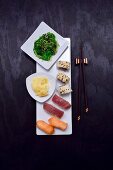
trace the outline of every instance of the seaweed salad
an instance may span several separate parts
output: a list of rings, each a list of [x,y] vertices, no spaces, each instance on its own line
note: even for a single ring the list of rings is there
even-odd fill
[[[34,48],[33,50],[36,56],[41,59],[44,60],[49,61],[53,55],[55,55],[57,51],[58,47],[59,46],[55,36],[53,33],[47,32],[49,33],[43,34],[43,35],[39,37],[39,39],[34,42]]]

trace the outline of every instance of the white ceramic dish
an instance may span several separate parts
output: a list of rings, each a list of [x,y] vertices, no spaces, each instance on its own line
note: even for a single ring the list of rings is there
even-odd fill
[[[62,118],[61,119],[62,121],[66,121],[68,124],[68,126],[66,130],[64,131],[58,130],[60,129],[55,129],[55,133],[52,135],[71,135],[72,133],[72,106],[70,109],[64,110],[59,107],[52,102],[51,97],[48,101],[48,103],[49,103],[58,108],[59,109],[64,111],[64,114]],[[38,102],[36,102],[36,121],[39,120],[45,120],[43,121],[48,122],[48,120],[51,116],[50,114],[46,113],[46,112],[43,108],[43,104]],[[44,73],[49,74],[54,75],[55,78],[58,72],[58,68],[57,70],[56,64],[51,68],[52,69],[48,71],[43,68],[38,64],[36,64],[36,70]],[[59,60],[65,60],[71,62],[71,52],[70,54],[71,50],[70,39],[68,38],[65,39],[68,40],[69,44],[67,49],[60,58]],[[71,98],[72,94],[71,93],[68,95],[62,96],[63,98],[72,104]],[[39,135],[46,135],[45,133],[38,128],[36,128],[36,134]],[[69,71],[65,71],[65,72],[70,78],[70,83],[69,83],[71,88],[72,88],[71,85],[71,67]],[[55,89],[55,91],[53,95],[55,94],[59,95]]]
[[[49,69],[53,66],[53,65],[58,59],[61,55],[66,49],[68,45],[68,41],[66,40],[51,28],[45,23],[43,22],[41,22],[37,29],[34,32],[28,39],[21,47],[22,50],[38,63],[43,67],[48,70]],[[46,61],[42,60],[35,56],[33,49],[34,45],[34,42],[43,34],[48,32],[51,32],[55,34],[53,35],[55,35],[58,42],[60,46],[59,45],[58,50],[56,54],[57,55],[52,56],[52,59],[50,61]]]
[[[38,102],[42,103],[46,101],[51,97],[55,90],[56,86],[56,79],[52,76],[46,73],[35,73],[26,78],[26,85],[28,92],[32,98],[36,100]],[[32,89],[31,85],[32,81],[33,78],[36,77],[41,77],[39,76],[46,77],[47,77],[49,81],[50,85],[48,96],[42,97],[36,96],[33,90]]]

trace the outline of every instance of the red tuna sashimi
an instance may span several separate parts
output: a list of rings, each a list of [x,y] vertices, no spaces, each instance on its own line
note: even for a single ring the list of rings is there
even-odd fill
[[[53,102],[64,109],[67,109],[71,107],[71,104],[67,101],[59,96],[55,94],[52,99]]]
[[[61,118],[63,116],[64,112],[58,109],[50,104],[46,103],[45,102],[43,106],[44,110],[45,110],[49,113],[53,115],[59,117],[57,118]]]

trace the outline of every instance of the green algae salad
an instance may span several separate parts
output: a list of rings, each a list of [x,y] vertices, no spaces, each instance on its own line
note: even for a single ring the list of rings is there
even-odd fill
[[[33,50],[37,58],[38,57],[40,59],[47,61],[51,60],[51,57],[57,53],[58,47],[59,45],[54,34],[49,32],[45,34],[43,34],[43,35],[38,38],[40,39],[38,39],[34,42],[34,46]]]

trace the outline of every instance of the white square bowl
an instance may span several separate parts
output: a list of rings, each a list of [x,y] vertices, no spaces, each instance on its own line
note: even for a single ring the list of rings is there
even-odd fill
[[[68,46],[68,41],[66,40],[51,28],[45,23],[43,22],[41,22],[37,29],[34,32],[28,39],[21,47],[21,49],[33,59],[44,68],[47,70],[49,70],[52,66],[59,58],[66,49]],[[34,42],[41,36],[46,33],[49,32],[53,33],[56,37],[56,39],[59,45],[57,53],[53,56],[52,57],[50,61],[45,61],[41,59],[40,59],[35,55],[33,50],[34,46]]]

